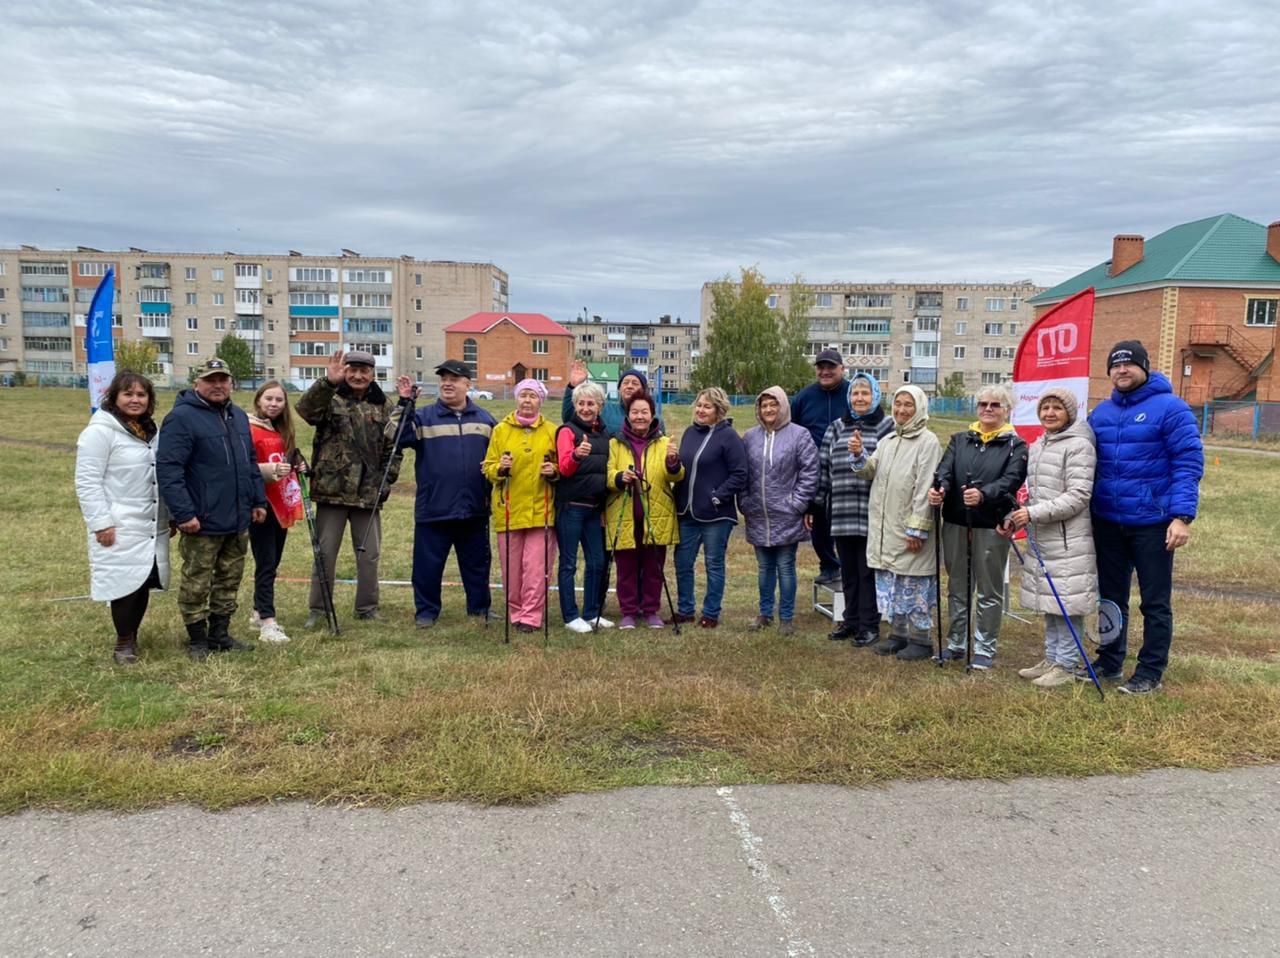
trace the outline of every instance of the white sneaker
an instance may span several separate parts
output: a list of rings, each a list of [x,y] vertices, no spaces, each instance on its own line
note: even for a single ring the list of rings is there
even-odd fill
[[[259,630],[262,626],[261,618],[259,613],[256,609],[251,612],[248,623],[248,627],[252,630]]]
[[[582,618],[578,617],[571,621],[566,623],[565,627],[569,630],[576,633],[589,633],[593,631],[591,624]]]
[[[260,638],[263,642],[278,644],[283,644],[290,641],[289,637],[277,623],[272,623],[261,627]]]
[[[1017,671],[1019,676],[1026,679],[1037,679],[1051,671],[1055,664],[1046,658],[1034,665]]]
[[[1042,688],[1051,688],[1074,682],[1074,671],[1066,668],[1059,664],[1054,664],[1050,670],[1033,680],[1032,684]]]
[[[603,629],[607,629],[614,628],[615,624],[614,622],[603,617],[599,617],[596,621],[595,619],[592,624],[596,627]]]

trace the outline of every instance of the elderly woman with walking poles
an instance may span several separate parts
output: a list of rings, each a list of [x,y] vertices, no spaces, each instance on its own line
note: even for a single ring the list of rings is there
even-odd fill
[[[545,386],[537,380],[524,379],[515,386],[516,408],[494,427],[481,471],[492,485],[492,517],[496,528],[508,618],[520,633],[534,633],[540,626],[544,629],[550,565],[555,553],[555,514],[552,485],[558,479],[555,428],[540,412],[547,394]]]
[[[986,670],[993,668],[1004,607],[1004,576],[1010,544],[996,529],[1015,505],[1015,497],[1027,474],[1027,446],[1008,422],[1013,397],[1005,386],[984,386],[977,395],[978,418],[966,431],[952,435],[938,469],[938,485],[929,491],[929,505],[941,506],[944,524],[942,541],[949,581],[949,646],[940,653],[941,661],[964,660],[971,669]],[[973,627],[975,604],[977,627]]]
[[[149,591],[167,588],[169,577],[169,537],[177,530],[170,524],[168,510],[158,492],[155,467],[158,429],[154,420],[155,392],[148,378],[126,370],[116,375],[108,386],[100,406],[78,437],[75,468],[75,489],[87,528],[92,599],[109,602],[116,637],[113,657],[116,664],[131,665],[138,659],[138,632],[149,603]]]
[[[1042,661],[1018,672],[1038,686],[1049,688],[1073,682],[1080,662],[1076,639],[1084,634],[1084,617],[1097,606],[1098,586],[1090,507],[1097,458],[1093,433],[1086,420],[1079,416],[1077,399],[1071,389],[1050,385],[1041,392],[1037,411],[1044,433],[1029,447],[1026,483],[1027,501],[1010,513],[1001,528],[1008,537],[1025,528],[1043,563],[1024,563],[1021,579],[1021,605],[1044,614],[1045,630],[1045,652]]]
[[[641,620],[648,628],[661,629],[665,624],[659,612],[664,591],[667,595],[668,609],[674,614],[663,568],[667,547],[680,541],[672,487],[685,475],[677,449],[654,416],[654,400],[645,393],[637,393],[626,402],[627,418],[620,435],[611,439],[608,467],[609,496],[606,508],[605,529],[617,567],[617,591],[621,613],[619,629],[634,629]]]
[[[611,628],[613,623],[601,615],[602,601],[601,583],[606,570],[603,512],[607,488],[609,438],[599,414],[605,398],[603,390],[596,383],[584,382],[573,391],[574,414],[556,431],[556,458],[560,477],[555,487],[555,525],[559,550],[558,589],[560,608],[566,628],[575,633],[586,633],[598,628]],[[583,602],[579,607],[575,587],[579,546],[584,557]]]
[[[716,628],[719,623],[725,583],[725,558],[730,534],[737,521],[737,495],[746,488],[748,470],[746,453],[741,438],[733,428],[733,420],[727,416],[730,406],[727,394],[717,386],[701,390],[695,398],[692,425],[681,434],[680,457],[686,468],[685,477],[675,486],[675,499],[680,531],[679,543],[675,551],[677,590],[677,622],[692,622],[695,617],[695,562],[700,547],[703,553],[706,576],[706,589],[698,622],[701,628]]]
[[[747,541],[754,547],[758,569],[759,613],[748,629],[757,632],[772,626],[776,587],[779,633],[792,635],[797,587],[796,558],[798,544],[809,539],[804,519],[818,486],[818,452],[807,429],[791,422],[789,399],[781,387],[771,386],[759,394],[754,405],[758,425],[748,430],[743,438],[748,468],[747,488],[739,497],[739,507],[744,517]]]
[[[881,439],[893,432],[894,422],[881,407],[881,393],[877,381],[864,371],[851,378],[847,392],[850,411],[833,421],[828,427],[819,450],[819,479],[816,500],[825,503],[830,534],[840,561],[840,578],[844,607],[843,619],[829,635],[832,640],[851,640],[854,646],[867,646],[879,640],[879,615],[877,610],[875,576],[867,561],[868,514],[871,480],[854,473],[849,466],[849,442],[859,436],[866,455],[870,456]]]
[[[889,635],[876,644],[874,652],[908,662],[929,659],[931,652],[929,629],[938,588],[936,559],[926,547],[929,537],[938,535],[928,507],[928,496],[941,453],[939,441],[928,429],[928,399],[920,388],[909,384],[896,390],[892,400],[893,431],[868,455],[863,434],[855,433],[848,442],[848,466],[860,477],[871,480],[866,561],[874,571],[878,611],[889,624]]]

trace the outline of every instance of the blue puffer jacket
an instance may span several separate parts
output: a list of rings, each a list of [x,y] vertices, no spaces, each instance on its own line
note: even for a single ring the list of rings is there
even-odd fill
[[[723,419],[710,426],[694,423],[682,433],[680,445],[680,458],[686,470],[684,479],[677,484],[674,491],[676,510],[681,519],[692,519],[703,522],[724,521],[736,524],[738,513],[736,497],[747,489],[748,469],[747,454],[741,438],[733,428],[732,419]],[[720,500],[718,506],[713,502],[713,498]]]
[[[791,402],[791,422],[808,429],[817,449],[821,449],[828,426],[837,419],[851,415],[848,396],[849,383],[842,380],[832,389],[827,390],[817,383],[812,383],[797,392]]]
[[[488,517],[491,486],[481,470],[496,421],[492,415],[469,399],[464,409],[456,412],[439,400],[424,408],[415,411],[411,400],[401,399],[386,429],[389,435],[398,436],[397,449],[414,448],[416,478],[415,522],[425,523]],[[401,419],[407,412],[413,417],[412,426],[400,430]]]
[[[1112,522],[1137,526],[1164,524],[1179,515],[1196,516],[1198,504],[1198,484],[1203,475],[1204,457],[1196,421],[1188,405],[1174,394],[1168,378],[1155,371],[1143,386],[1125,393],[1116,390],[1089,415],[1089,424],[1095,433],[1097,448],[1097,470],[1091,506],[1093,515]]]
[[[257,464],[247,414],[230,402],[217,407],[208,403],[192,389],[180,392],[170,413],[165,417],[159,434],[156,458],[157,483],[173,520],[180,524],[197,517],[202,535],[229,535],[249,529],[251,508],[268,507],[262,475]]]

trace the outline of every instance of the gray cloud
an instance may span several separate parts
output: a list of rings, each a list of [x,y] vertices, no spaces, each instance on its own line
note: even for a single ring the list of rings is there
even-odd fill
[[[1031,279],[1051,284],[1106,257],[1115,231],[1151,232],[1225,210],[1265,221],[1280,217],[1277,163],[1280,30],[1267,4],[1237,0],[1202,6],[1157,2],[802,4],[728,3],[384,3],[357,8],[341,2],[96,3],[52,0],[10,11],[0,38],[0,89],[6,90],[6,135],[0,143],[0,243],[331,252],[345,246],[369,253],[494,261],[512,274],[512,306],[565,318],[582,309],[626,319],[696,313],[700,283],[753,263],[779,281],[796,272],[818,281]]]

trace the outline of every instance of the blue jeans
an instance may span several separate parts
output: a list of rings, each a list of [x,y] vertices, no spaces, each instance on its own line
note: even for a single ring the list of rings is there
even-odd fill
[[[725,584],[725,558],[728,540],[734,524],[728,521],[701,522],[682,516],[679,522],[680,541],[675,550],[675,564],[678,594],[677,610],[683,616],[693,616],[696,604],[694,566],[699,547],[703,550],[707,581],[702,611],[704,617],[719,620]]]
[[[1100,598],[1114,601],[1121,609],[1124,621],[1118,640],[1100,649],[1094,669],[1115,672],[1122,668],[1127,650],[1129,619],[1128,611],[1132,574],[1136,570],[1140,593],[1140,607],[1143,617],[1143,641],[1134,676],[1159,681],[1167,666],[1173,631],[1173,618],[1171,600],[1174,553],[1168,551],[1165,544],[1167,524],[1144,526],[1125,526],[1094,517],[1093,524]]]
[[[602,594],[601,586],[605,569],[604,535],[601,510],[589,506],[570,503],[557,509],[555,524],[559,551],[558,576],[559,603],[563,619],[567,623],[579,618],[579,608],[575,591],[578,549],[580,545],[585,559],[584,575],[584,595],[581,617],[592,622],[600,615]]]
[[[771,619],[774,611],[774,591],[776,586],[779,592],[778,615],[780,621],[791,621],[794,615],[797,588],[796,567],[797,543],[770,547],[756,546],[755,551],[758,567],[759,616]]]

